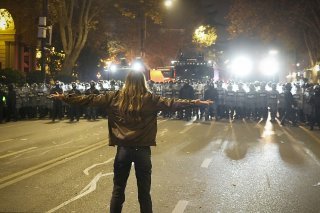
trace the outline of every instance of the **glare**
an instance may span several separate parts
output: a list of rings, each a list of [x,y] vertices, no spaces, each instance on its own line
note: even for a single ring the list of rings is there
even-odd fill
[[[7,26],[7,23],[5,19],[3,18],[5,17],[0,17],[0,28],[1,30],[5,30]]]
[[[259,65],[259,69],[263,74],[268,75],[273,75],[279,71],[279,64],[276,58],[272,57],[267,57],[261,61]]]
[[[171,7],[173,3],[173,1],[171,0],[165,0],[165,2],[164,3],[166,7]]]
[[[115,64],[111,64],[109,69],[110,69],[111,72],[116,72],[117,70],[117,65]]]
[[[135,71],[143,71],[144,69],[144,67],[142,63],[140,62],[134,62],[132,65],[132,69]]]
[[[232,61],[231,70],[235,75],[242,76],[248,75],[252,70],[253,68],[253,63],[251,59],[245,56],[241,56]]]
[[[277,55],[278,53],[278,51],[276,50],[270,50],[269,53],[271,55]]]

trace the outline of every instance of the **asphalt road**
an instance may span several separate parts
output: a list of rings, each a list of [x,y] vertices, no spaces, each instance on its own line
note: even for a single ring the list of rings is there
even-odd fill
[[[186,121],[158,119],[158,127],[157,146],[152,148],[153,171],[152,176],[152,194],[154,213],[163,213],[260,212],[275,212],[320,213],[320,130],[310,131],[304,127],[283,127],[278,124],[237,121],[184,122]],[[78,123],[71,123],[64,121],[53,123],[47,120],[25,121],[13,122],[0,125],[0,212],[109,212],[109,202],[112,190],[113,164],[116,148],[107,146],[108,137],[106,120],[102,119],[95,122],[82,120]],[[123,213],[139,213],[139,204],[137,200],[137,189],[133,166],[126,190],[126,200]]]

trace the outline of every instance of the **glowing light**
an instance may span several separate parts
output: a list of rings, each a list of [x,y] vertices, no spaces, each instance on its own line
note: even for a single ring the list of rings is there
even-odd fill
[[[101,77],[101,75],[99,71],[96,76],[97,76],[98,79],[102,78]]]
[[[7,27],[7,23],[5,19],[3,18],[5,17],[0,17],[0,30],[5,30]]]
[[[111,72],[116,72],[117,70],[117,65],[115,64],[111,64],[109,69],[110,69]]]
[[[172,7],[173,1],[171,0],[165,0],[164,5],[169,8]]]
[[[241,56],[232,61],[231,68],[231,70],[235,75],[242,76],[248,75],[252,71],[253,67],[253,63],[250,58],[249,58],[245,56]]]
[[[10,13],[5,9],[0,9],[0,30],[4,30],[11,29],[11,30],[15,28],[14,26],[14,22],[12,17]]]
[[[260,70],[263,74],[268,75],[273,75],[277,72],[279,71],[279,64],[275,57],[267,57],[260,62],[259,67]]]
[[[278,51],[276,50],[270,50],[269,53],[271,55],[277,55],[278,53]]]
[[[208,47],[214,44],[217,39],[217,34],[216,29],[208,25],[204,26],[201,26],[195,30],[195,31],[193,35],[193,42],[203,46],[206,47]]]
[[[142,63],[137,61],[138,62],[134,62],[132,65],[133,70],[138,71],[143,71],[144,69],[144,67]]]

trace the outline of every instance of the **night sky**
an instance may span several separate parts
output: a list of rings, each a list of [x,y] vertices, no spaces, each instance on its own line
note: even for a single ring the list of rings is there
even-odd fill
[[[201,24],[208,24],[212,25],[217,28],[219,36],[224,38],[227,36],[226,32],[227,22],[225,19],[225,17],[231,4],[232,0],[176,0],[174,6],[168,10],[165,22],[168,28],[183,28],[194,27]]]

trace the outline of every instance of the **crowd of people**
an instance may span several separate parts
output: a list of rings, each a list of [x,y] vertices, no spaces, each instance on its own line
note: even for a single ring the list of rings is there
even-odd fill
[[[148,81],[149,90],[156,94],[169,98],[182,99],[214,100],[214,104],[210,105],[209,107],[205,106],[190,108],[175,112],[169,111],[163,111],[159,113],[159,116],[170,118],[189,120],[193,118],[209,120],[213,119],[217,120],[224,119],[267,120],[269,117],[271,122],[279,121],[283,125],[289,124],[293,126],[304,123],[312,130],[317,123],[320,127],[320,85],[316,84],[308,84],[290,83],[280,84],[260,82],[251,82],[247,83],[237,82],[229,82],[215,81],[199,82],[186,80],[184,81],[156,82]],[[99,117],[107,117],[107,113],[104,109],[92,107],[82,108],[78,106],[68,105],[58,100],[53,100],[49,98],[50,94],[60,93],[77,94],[103,94],[108,91],[118,90],[122,88],[124,82],[111,80],[113,81],[104,81],[84,83],[77,83],[65,84],[56,80],[54,85],[39,84],[25,85],[19,87],[12,84],[0,86],[0,122],[40,118],[49,118],[53,121],[60,120],[66,117],[72,122],[84,118],[88,120],[95,120]]]

